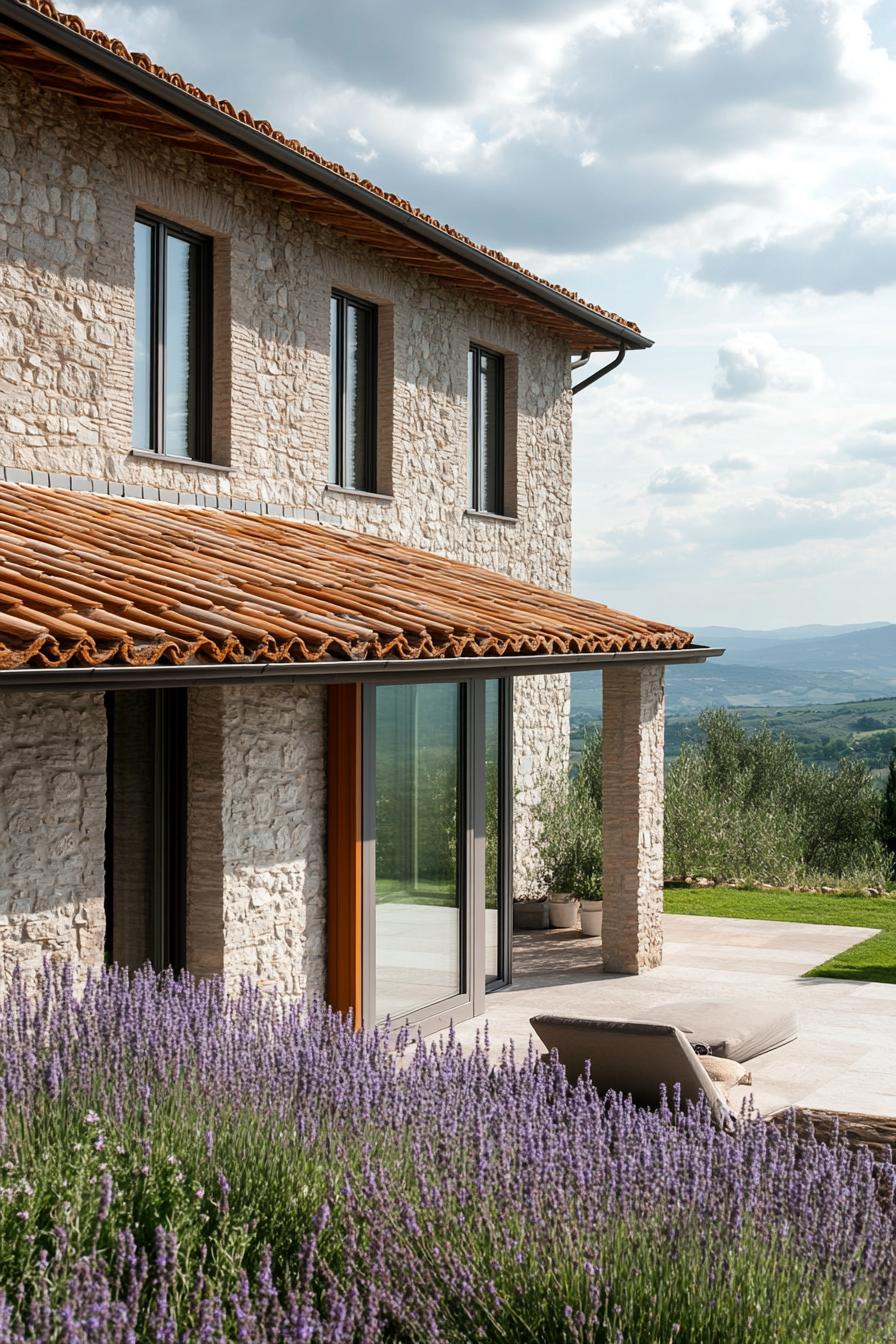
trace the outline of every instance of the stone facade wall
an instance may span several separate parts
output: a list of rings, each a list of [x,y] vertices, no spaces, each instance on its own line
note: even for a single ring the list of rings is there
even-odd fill
[[[8,692],[0,695],[0,872],[0,983],[7,978],[16,963],[29,975],[39,968],[44,956],[67,957],[89,966],[102,964],[104,933],[105,716],[102,696],[84,692],[31,694]]]
[[[0,466],[24,480],[156,497],[290,508],[329,523],[383,535],[562,590],[569,586],[571,545],[571,399],[568,350],[558,338],[524,319],[375,254],[301,214],[227,170],[79,107],[63,95],[48,93],[22,73],[0,69]],[[214,237],[213,461],[207,465],[131,454],[134,308],[133,219],[138,206],[187,224]],[[226,962],[281,981],[321,978],[306,968],[322,946],[322,915],[303,904],[321,878],[323,836],[301,822],[265,826],[237,799],[223,831],[228,860]],[[379,497],[328,487],[330,296],[333,286],[373,299],[380,309]],[[467,351],[471,340],[506,353],[511,411],[507,492],[516,517],[504,520],[467,513]],[[562,759],[569,715],[566,677],[522,680],[515,688],[516,798],[515,851],[519,880],[532,869],[533,808],[546,755]],[[218,747],[225,777],[250,762],[259,790],[270,789],[270,807],[289,810],[295,788],[281,772],[282,747],[266,728],[267,693],[254,688],[227,695],[226,731]],[[310,791],[321,792],[322,778],[311,773],[324,733],[323,696],[292,704],[313,749],[303,764]],[[292,972],[284,950],[262,967],[261,946],[279,935],[307,940]],[[301,880],[293,869],[297,837],[307,833],[313,852]],[[235,730],[254,733],[249,754]],[[275,699],[284,732],[288,701]]]
[[[568,351],[561,340],[533,324],[387,259],[282,205],[230,172],[110,122],[8,69],[0,74],[0,463],[34,473],[39,484],[67,475],[155,489],[264,500],[321,512],[328,518],[561,589],[570,580],[571,406]],[[212,468],[171,458],[131,456],[134,308],[133,220],[139,206],[212,234],[217,248],[215,392],[230,408],[217,414]],[[376,300],[391,331],[392,378],[381,368],[381,398],[388,399],[393,442],[379,445],[393,495],[375,499],[328,488],[330,294],[334,285]],[[518,416],[515,453],[515,522],[467,515],[467,351],[471,340],[508,353],[516,370]]]
[[[223,756],[222,763],[223,836],[222,865],[224,972],[234,980],[245,974],[290,994],[324,992],[326,957],[326,691],[323,687],[284,682],[269,686],[221,687]]]

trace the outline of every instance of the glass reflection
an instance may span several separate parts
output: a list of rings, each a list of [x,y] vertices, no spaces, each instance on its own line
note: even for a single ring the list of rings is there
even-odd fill
[[[500,912],[502,872],[501,867],[501,763],[500,754],[501,690],[499,682],[490,680],[485,685],[485,950],[485,975],[487,981],[497,979],[500,973]]]
[[[462,985],[460,894],[458,859],[460,740],[460,686],[435,684],[379,687],[376,693],[376,1017],[399,1019],[461,992]]]
[[[166,239],[164,398],[165,454],[188,457],[193,451],[193,421],[197,373],[196,364],[196,333],[197,313],[195,301],[198,247],[193,243],[169,234]]]
[[[503,358],[474,346],[468,352],[468,452],[469,496],[472,509],[501,514],[503,506],[502,455],[503,416]]]
[[[340,321],[340,303],[336,296],[331,296],[330,311],[330,367],[331,373],[329,465],[329,481],[341,484],[339,473],[338,408],[341,391],[341,373],[339,361],[340,343],[339,325]]]
[[[134,227],[135,301],[134,371],[134,386],[132,436],[132,448],[147,451],[151,449],[151,369],[152,347],[152,259],[153,231],[149,225],[136,220]]]
[[[349,303],[346,308],[345,485],[352,488],[367,489],[366,450],[371,409],[368,404],[368,390],[370,385],[371,315],[369,311]]]
[[[480,508],[490,512],[498,512],[496,487],[497,431],[499,411],[497,389],[497,359],[483,352],[480,357],[480,401],[481,487]]]

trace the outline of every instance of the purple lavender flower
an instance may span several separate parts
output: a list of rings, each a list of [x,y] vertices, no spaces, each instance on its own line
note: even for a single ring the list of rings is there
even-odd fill
[[[731,1134],[719,1133],[705,1109],[684,1107],[674,1094],[655,1114],[638,1110],[620,1096],[600,1097],[588,1081],[570,1087],[560,1069],[509,1049],[490,1059],[484,1041],[467,1056],[452,1038],[430,1045],[405,1034],[397,1054],[384,1031],[356,1031],[320,1003],[292,1004],[247,985],[230,997],[219,982],[111,970],[92,976],[77,995],[70,970],[46,967],[34,997],[14,973],[0,1016],[0,1344],[120,1344],[149,1339],[181,1344],[268,1344],[557,1340],[591,1343],[723,1339],[729,1344],[770,1339],[886,1344],[896,1337],[896,1168],[839,1144],[821,1145],[744,1116]]]

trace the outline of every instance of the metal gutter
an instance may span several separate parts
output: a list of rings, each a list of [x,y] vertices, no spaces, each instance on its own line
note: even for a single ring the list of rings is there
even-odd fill
[[[624,341],[620,341],[618,352],[615,358],[590,375],[572,386],[572,393],[575,395],[611,372],[623,362],[626,354],[626,347]],[[573,368],[578,367],[574,361]]]
[[[0,0],[0,23],[40,47],[85,70],[241,152],[376,219],[386,222],[391,228],[536,301],[560,315],[611,336],[634,349],[649,349],[654,341],[549,288],[385,200],[322,165],[316,163],[145,70],[15,0]]]
[[[361,682],[383,684],[559,674],[613,666],[701,663],[724,653],[722,648],[691,646],[682,650],[647,651],[592,654],[532,655],[405,660],[325,661],[314,663],[275,663],[158,665],[147,667],[112,666],[45,668],[24,668],[0,672],[0,691],[45,690],[61,691],[129,689],[169,686],[195,686],[297,680],[318,684]]]

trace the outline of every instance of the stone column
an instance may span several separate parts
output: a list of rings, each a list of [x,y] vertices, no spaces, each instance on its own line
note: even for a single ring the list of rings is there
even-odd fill
[[[608,972],[637,973],[660,965],[662,958],[664,674],[663,664],[608,666],[603,671],[603,969]]]

